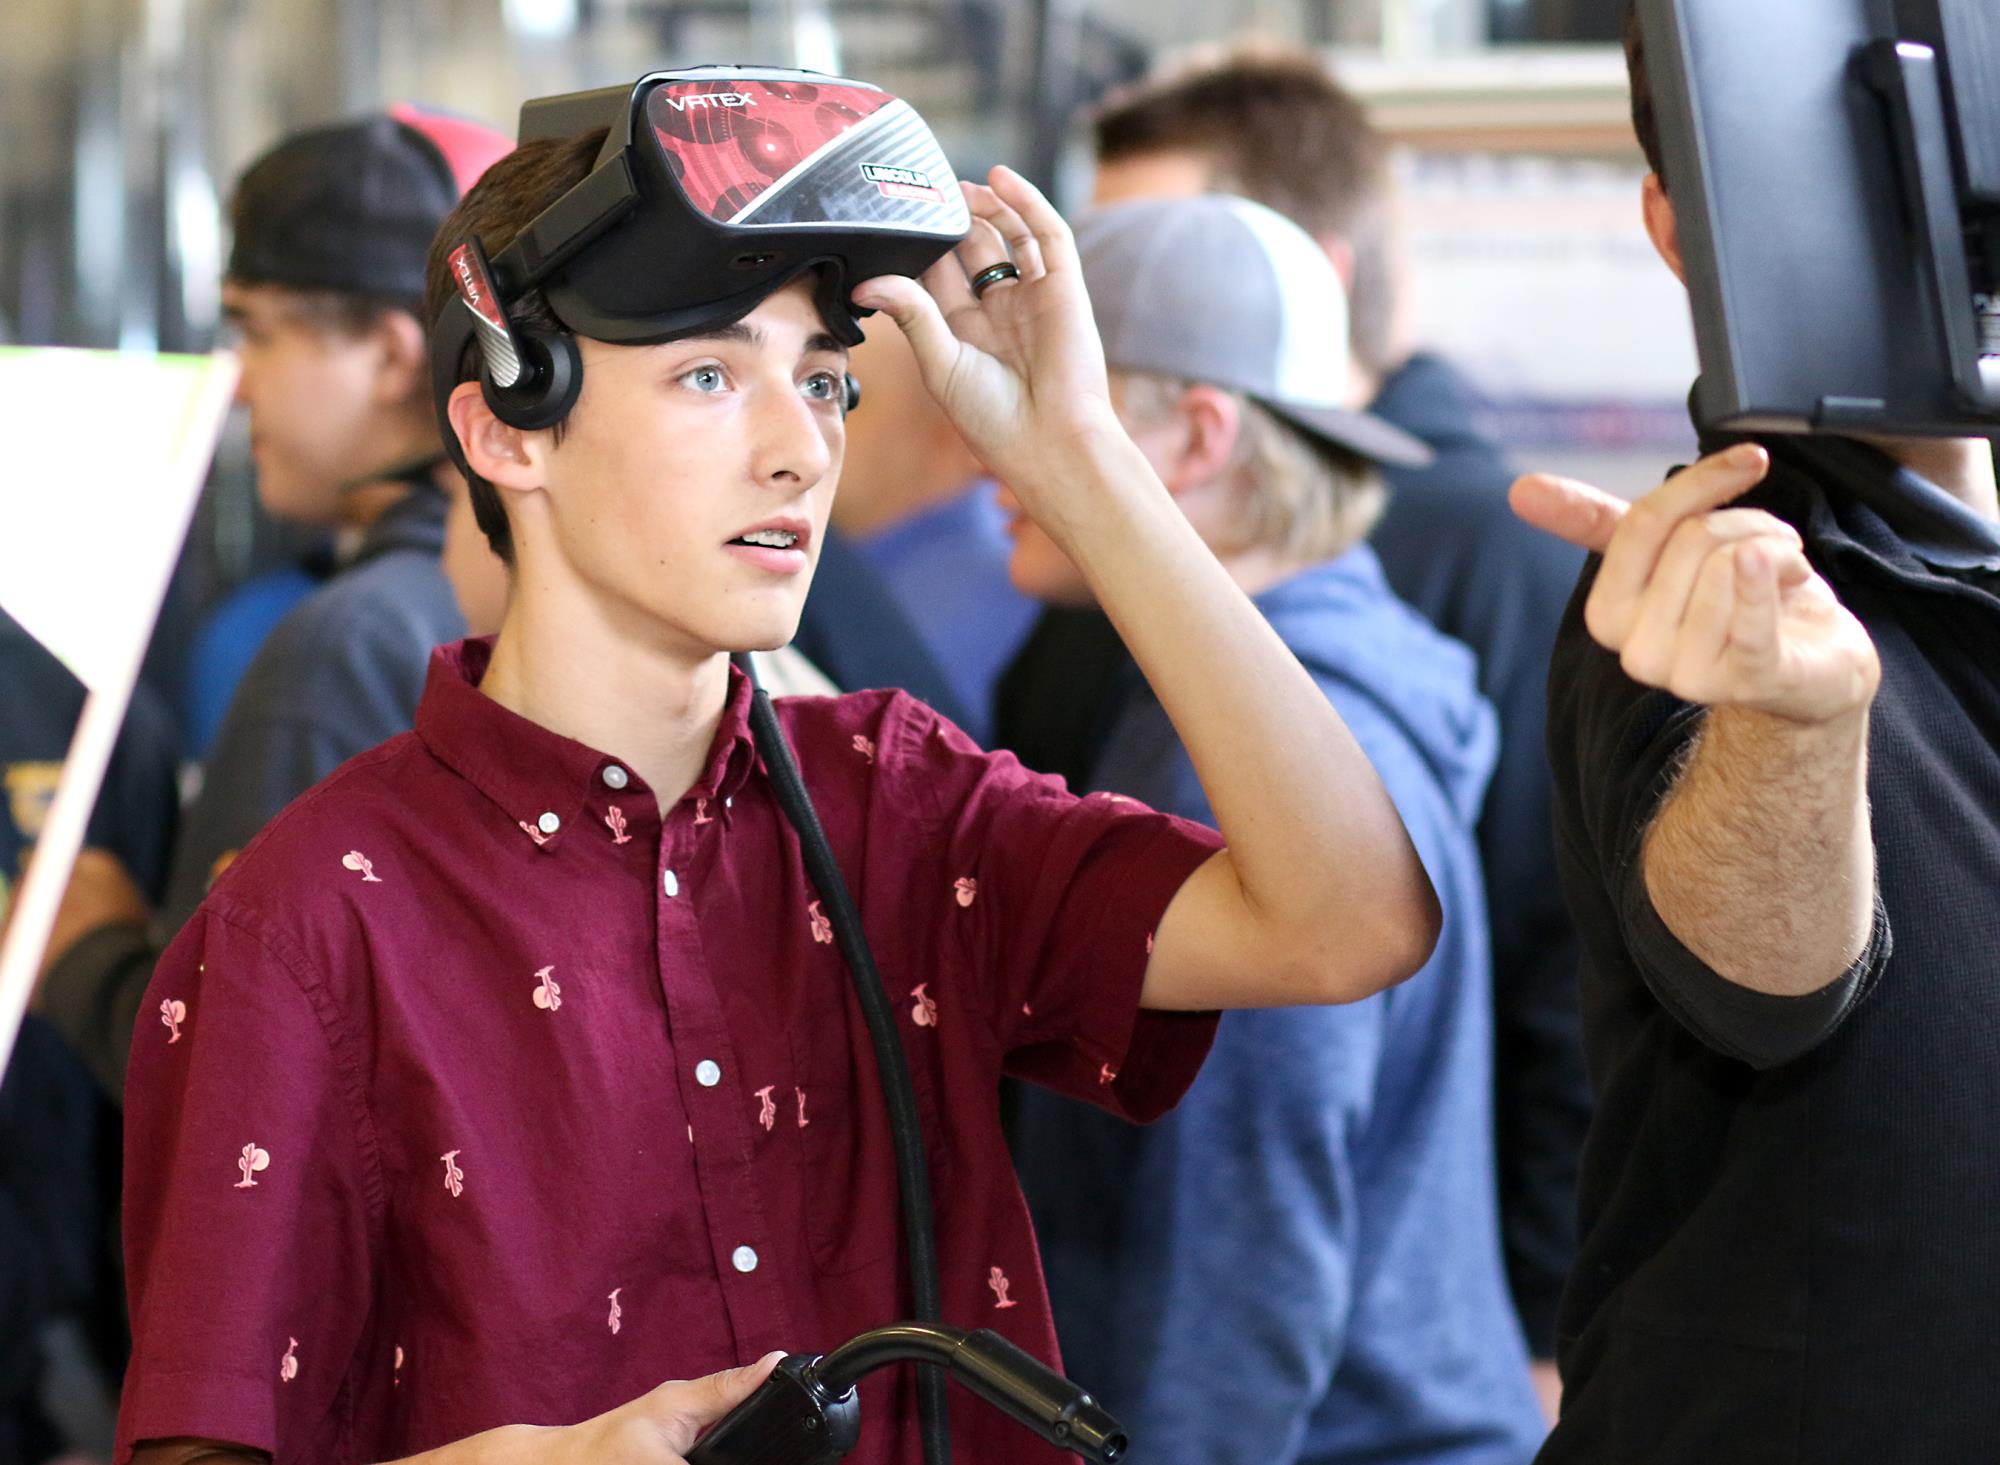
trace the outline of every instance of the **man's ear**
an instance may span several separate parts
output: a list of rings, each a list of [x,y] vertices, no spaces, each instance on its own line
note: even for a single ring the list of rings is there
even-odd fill
[[[461,382],[453,391],[447,405],[447,415],[470,467],[477,475],[497,487],[525,491],[542,487],[541,467],[527,439],[532,435],[501,421],[491,409],[478,382]]]
[[[1234,453],[1241,428],[1241,412],[1238,398],[1223,389],[1203,384],[1187,386],[1175,406],[1177,432],[1176,459],[1164,477],[1168,488],[1176,497],[1212,483],[1228,465]]]
[[[384,310],[369,331],[381,355],[374,388],[377,405],[386,408],[398,408],[416,401],[428,402],[429,364],[426,332],[415,316],[404,310]]]
[[[1642,186],[1642,203],[1645,227],[1656,249],[1675,276],[1685,285],[1686,274],[1678,238],[1677,214],[1658,174],[1648,173]]]

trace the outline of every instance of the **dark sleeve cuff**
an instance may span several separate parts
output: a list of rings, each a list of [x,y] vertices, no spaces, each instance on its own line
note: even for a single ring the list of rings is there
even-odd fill
[[[1721,977],[1672,933],[1653,905],[1645,884],[1641,859],[1633,859],[1628,866],[1621,902],[1627,946],[1650,989],[1674,1017],[1706,1046],[1759,1070],[1768,1070],[1805,1056],[1832,1035],[1871,990],[1893,952],[1893,937],[1886,909],[1877,891],[1870,934],[1864,951],[1844,973],[1820,990],[1801,996],[1780,996],[1755,991]]]
[[[160,952],[146,929],[135,924],[102,927],[78,940],[52,967],[43,986],[41,1013],[79,1053],[112,1101],[121,1105],[126,1069],[138,1012]]]

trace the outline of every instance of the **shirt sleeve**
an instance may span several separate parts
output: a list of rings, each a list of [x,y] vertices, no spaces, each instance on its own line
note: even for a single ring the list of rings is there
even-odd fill
[[[1011,754],[988,754],[927,708],[904,700],[896,727],[900,774],[926,797],[951,896],[966,919],[953,922],[973,970],[985,979],[983,997],[1008,1072],[1144,1124],[1173,1107],[1192,1080],[1213,1038],[1216,1015],[1141,1011],[1139,1003],[1154,932],[1176,892],[1223,843],[1215,832],[1110,794],[1076,798],[1058,778],[1027,772]]]
[[[278,1462],[331,1456],[349,1367],[368,1318],[382,1186],[379,1157],[363,1104],[356,1055],[339,1034],[327,994],[299,951],[278,929],[214,902],[198,914],[163,958],[145,1000],[128,1071],[124,1229],[134,1346],[121,1404],[116,1461],[125,1462],[138,1442],[169,1437],[206,1438],[271,1453]]]
[[[1617,942],[1654,997],[1691,1035],[1718,1052],[1763,1070],[1796,1060],[1826,1040],[1862,1000],[1887,963],[1892,947],[1889,923],[1878,896],[1871,938],[1858,960],[1830,985],[1803,997],[1786,997],[1754,992],[1722,977],[1677,939],[1652,904],[1641,859],[1644,837],[1673,787],[1701,728],[1706,710],[1630,681],[1613,655],[1591,641],[1581,623],[1581,606],[1596,572],[1593,560],[1572,603],[1552,666],[1550,745],[1558,776],[1559,836],[1571,861],[1596,888],[1595,901],[1615,925]]]

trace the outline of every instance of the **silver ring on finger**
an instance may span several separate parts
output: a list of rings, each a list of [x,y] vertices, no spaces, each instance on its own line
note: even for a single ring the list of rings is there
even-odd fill
[[[1022,275],[1019,269],[1012,261],[1003,261],[984,268],[971,277],[969,286],[975,299],[983,298],[984,293],[993,286],[1004,281],[1018,281]]]

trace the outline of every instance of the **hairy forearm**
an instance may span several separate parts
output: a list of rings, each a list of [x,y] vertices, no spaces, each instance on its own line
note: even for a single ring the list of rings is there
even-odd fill
[[[1647,891],[1661,919],[1678,939],[1718,975],[1740,986],[1769,995],[1801,997],[1838,979],[1867,948],[1874,908],[1875,866],[1867,793],[1867,710],[1813,725],[1738,707],[1710,711],[1682,773],[1645,836],[1642,859]]]
[[[1065,512],[1048,530],[1084,573],[1180,735],[1199,777],[1247,903],[1308,969],[1340,969],[1370,990],[1409,974],[1429,955],[1439,921],[1436,897],[1401,819],[1370,762],[1324,694],[1196,534],[1129,441],[1119,434],[1077,456],[1078,480],[1059,497]]]

